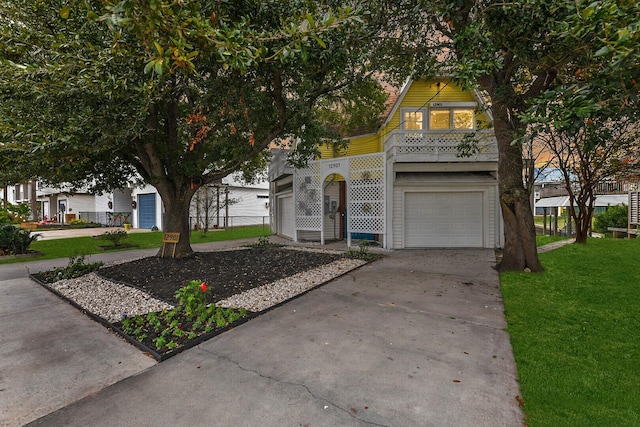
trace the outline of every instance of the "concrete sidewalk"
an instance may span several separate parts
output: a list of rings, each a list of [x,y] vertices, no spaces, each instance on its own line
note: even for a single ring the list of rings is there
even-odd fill
[[[84,228],[72,229],[50,230],[30,230],[35,234],[40,235],[38,240],[49,240],[88,236],[97,236],[104,233],[117,230],[125,230],[121,227],[103,227],[101,228]],[[146,229],[137,229],[131,228],[126,232],[131,233],[142,233],[149,232],[152,230]]]

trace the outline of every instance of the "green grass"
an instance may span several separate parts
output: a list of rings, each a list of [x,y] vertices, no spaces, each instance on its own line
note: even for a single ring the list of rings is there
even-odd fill
[[[509,331],[516,361],[520,384],[525,404],[523,408],[530,427],[553,426],[640,426],[640,269],[637,264],[640,257],[640,239],[628,240],[590,239],[586,245],[570,245],[539,255],[546,272],[537,274],[525,273],[503,273],[500,278]]]
[[[97,247],[104,246],[108,242],[90,237],[78,237],[73,238],[35,241],[29,249],[40,252],[42,256],[30,258],[9,259],[0,261],[1,264],[60,258],[68,258],[72,256],[105,253]],[[211,231],[205,234],[198,231],[192,231],[191,238],[191,244],[251,238],[257,238],[271,234],[269,227],[257,226],[238,227],[217,231]],[[139,249],[160,248],[162,244],[162,232],[150,232],[148,233],[130,233],[123,243],[134,245],[131,249]],[[96,230],[96,234],[100,234],[100,230]]]
[[[565,236],[552,236],[544,235],[546,236],[538,235],[536,237],[536,244],[537,246],[541,246],[558,241],[562,240],[566,240],[568,238]]]

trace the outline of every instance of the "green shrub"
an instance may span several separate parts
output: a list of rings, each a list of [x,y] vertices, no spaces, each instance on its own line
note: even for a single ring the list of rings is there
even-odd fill
[[[628,208],[624,205],[617,205],[615,206],[609,206],[606,211],[594,216],[594,231],[602,233],[607,232],[608,227],[623,228],[627,228],[628,224]]]
[[[68,223],[70,225],[83,225],[88,223],[88,221],[84,219],[78,218],[73,218],[75,219],[71,219]]]
[[[284,245],[282,245],[277,243],[271,242],[268,236],[263,236],[259,237],[258,241],[254,243],[246,245],[246,246],[256,248],[276,247],[280,247]]]
[[[100,268],[103,264],[102,262],[98,262],[89,264],[85,263],[85,256],[74,256],[70,257],[68,265],[63,267],[38,273],[39,278],[46,283],[52,283],[59,280],[75,278],[96,270]]]
[[[128,233],[123,230],[115,230],[111,231],[108,231],[100,235],[99,238],[102,240],[106,240],[110,242],[111,246],[118,247],[122,245],[123,240],[129,237]]]
[[[7,224],[11,223],[11,218],[9,213],[8,210],[7,210],[0,206],[0,224]]]
[[[122,330],[140,342],[151,340],[158,351],[166,351],[176,348],[187,340],[192,340],[201,335],[226,326],[233,323],[247,315],[246,309],[242,308],[238,310],[231,308],[226,308],[207,303],[207,297],[211,292],[206,283],[199,280],[192,280],[188,285],[177,290],[175,295],[178,300],[178,306],[170,310],[165,310],[161,312],[151,312],[144,315],[127,316],[123,313]]]
[[[13,255],[24,254],[28,253],[28,249],[32,242],[34,242],[39,236],[39,234],[32,235],[30,231],[22,229],[10,224],[0,225],[0,255],[12,254]]]
[[[347,257],[353,259],[357,259],[365,261],[372,261],[380,257],[380,255],[375,253],[371,253],[369,250],[369,242],[365,241],[361,241],[359,245],[359,250],[357,251],[349,249],[346,254]]]
[[[16,204],[7,203],[7,209],[0,207],[0,224],[5,223],[11,223],[18,224],[27,221],[30,215],[31,211],[30,206],[23,203],[15,205]]]

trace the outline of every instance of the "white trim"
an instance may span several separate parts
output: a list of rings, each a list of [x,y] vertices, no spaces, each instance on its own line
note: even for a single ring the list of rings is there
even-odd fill
[[[392,109],[382,125],[380,127],[376,134],[388,124],[397,111],[403,99],[408,92],[414,81],[412,78],[408,78],[405,82]]]
[[[400,113],[399,122],[401,130],[414,131],[419,131],[421,132],[429,130],[428,124],[429,116],[429,109],[424,107],[400,107]],[[422,129],[408,129],[405,127],[406,123],[405,117],[405,113],[418,113],[418,112],[422,113],[423,117],[422,118]]]

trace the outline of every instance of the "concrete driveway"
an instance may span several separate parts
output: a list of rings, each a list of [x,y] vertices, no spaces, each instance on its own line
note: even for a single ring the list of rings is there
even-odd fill
[[[75,375],[76,384],[96,383],[96,392],[34,421],[31,425],[56,426],[203,426],[226,425],[249,426],[521,426],[524,420],[516,399],[520,393],[499,290],[497,273],[491,268],[495,260],[493,250],[420,250],[390,252],[385,258],[353,272],[165,362],[149,367],[131,362],[126,368],[137,373],[98,391],[100,382],[90,376]],[[124,368],[113,361],[122,357],[108,349],[101,360],[84,361],[86,372],[107,366],[110,373]],[[14,384],[20,360],[13,361],[9,371],[4,353],[0,365],[4,383]],[[45,381],[31,386],[52,396],[72,381]],[[9,355],[13,358],[25,358],[40,349],[35,344]],[[70,347],[79,339],[93,340],[95,334],[88,332],[86,336],[64,337]],[[7,388],[0,392],[0,408],[7,404]],[[59,363],[55,355],[51,354],[49,363]],[[121,340],[122,348],[131,347]]]

